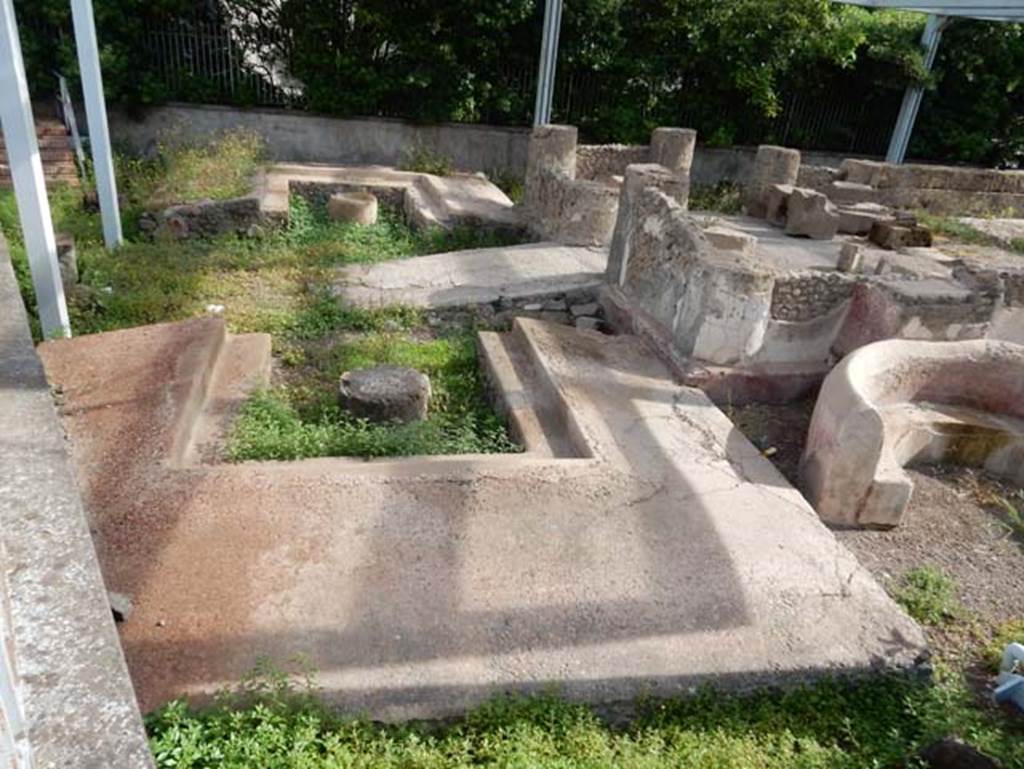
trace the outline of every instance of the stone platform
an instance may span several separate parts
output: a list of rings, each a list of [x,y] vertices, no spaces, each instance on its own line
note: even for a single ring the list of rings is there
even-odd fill
[[[613,337],[520,319],[510,334],[481,336],[484,362],[528,451],[520,455],[433,457],[372,461],[340,459],[222,464],[203,448],[216,443],[233,403],[265,375],[266,337],[226,337],[220,320],[205,319],[46,343],[39,348],[51,382],[61,387],[63,413],[108,587],[131,596],[136,609],[119,631],[143,710],[180,695],[200,696],[235,681],[263,655],[282,665],[296,654],[304,654],[329,700],[377,719],[448,716],[502,691],[535,691],[554,686],[569,698],[602,703],[680,694],[703,682],[733,689],[792,682],[826,674],[914,668],[925,646],[923,633],[820,522],[805,501],[700,391],[676,386],[661,362],[632,336]]]
[[[339,269],[333,292],[346,303],[364,307],[396,304],[440,308],[493,302],[502,298],[511,299],[585,291],[596,292],[602,283],[608,251],[599,247],[565,246],[554,243],[538,243],[516,246],[465,250],[366,265],[355,265]]]

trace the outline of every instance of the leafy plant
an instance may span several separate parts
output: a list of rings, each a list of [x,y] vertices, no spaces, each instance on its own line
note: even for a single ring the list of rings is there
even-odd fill
[[[416,145],[404,153],[399,165],[400,170],[431,174],[438,176],[446,176],[452,174],[453,168],[449,158],[422,145]]]
[[[725,181],[712,185],[696,186],[691,189],[688,208],[693,211],[708,211],[723,214],[738,214],[741,209],[740,187],[732,182]]]
[[[907,611],[917,621],[932,625],[938,625],[961,614],[961,607],[956,594],[956,586],[954,580],[937,568],[930,566],[923,566],[906,571],[899,585],[893,589],[893,596]]]

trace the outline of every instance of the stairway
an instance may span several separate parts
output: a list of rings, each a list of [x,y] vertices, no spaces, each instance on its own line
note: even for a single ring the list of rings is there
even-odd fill
[[[41,118],[36,120],[37,139],[46,182],[49,188],[59,184],[78,186],[79,180],[70,141],[64,126],[60,121],[52,118]],[[5,141],[0,134],[0,188],[12,188],[12,179],[8,162]]]

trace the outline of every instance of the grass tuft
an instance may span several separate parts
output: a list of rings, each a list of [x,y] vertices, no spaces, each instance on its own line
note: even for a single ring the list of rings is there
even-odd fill
[[[955,581],[940,570],[930,565],[909,570],[904,574],[900,583],[893,589],[893,596],[915,620],[931,625],[938,625],[958,617],[962,612],[962,608],[957,597]]]

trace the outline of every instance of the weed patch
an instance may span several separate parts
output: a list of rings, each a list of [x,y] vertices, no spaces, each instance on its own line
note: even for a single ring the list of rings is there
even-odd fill
[[[940,570],[930,566],[924,566],[906,571],[901,581],[893,590],[893,596],[907,611],[917,621],[932,625],[937,625],[957,617],[962,610],[956,595],[956,587],[954,581]]]
[[[713,185],[704,185],[696,186],[691,190],[688,207],[692,211],[706,211],[729,215],[740,213],[742,207],[741,203],[739,186],[732,182],[724,181]]]
[[[958,734],[1011,769],[1024,768],[1024,742],[1020,725],[977,707],[960,680],[941,673],[933,686],[890,676],[854,684],[832,679],[784,693],[766,692],[749,696],[730,696],[707,689],[690,698],[639,704],[639,715],[623,727],[611,728],[586,706],[566,702],[555,694],[530,698],[497,697],[461,718],[442,726],[420,724],[382,725],[344,717],[320,704],[313,686],[293,691],[282,676],[246,685],[207,711],[191,711],[181,702],[172,702],[146,719],[157,766],[180,769],[252,767],[303,767],[317,769],[348,767],[530,767],[536,769],[636,767],[644,769],[735,767],[767,769],[848,769],[901,766],[921,747],[948,734]]]

